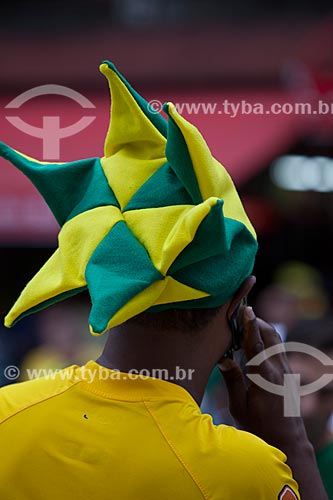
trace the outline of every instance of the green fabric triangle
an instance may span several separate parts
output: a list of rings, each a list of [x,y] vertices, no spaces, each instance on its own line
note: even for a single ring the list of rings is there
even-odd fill
[[[172,168],[182,184],[188,192],[192,200],[192,204],[198,204],[204,201],[203,200],[195,173],[190,155],[184,138],[178,126],[172,117],[168,112],[168,105],[164,105],[163,110],[169,115],[168,124],[166,152],[166,156]]]
[[[108,183],[103,170],[101,166],[99,158],[90,158],[67,163],[41,163],[28,159],[11,148],[4,143],[0,143],[0,151],[3,156],[12,163],[29,178],[41,194],[50,208],[61,227],[67,221],[80,213],[99,206],[108,205],[112,205],[120,207],[111,188]]]
[[[134,210],[138,209],[163,207],[173,205],[192,205],[192,200],[188,193],[174,172],[169,163],[165,163],[144,183],[134,195],[123,211]],[[166,190],[166,185],[169,188]]]
[[[168,274],[173,275],[178,271],[201,260],[209,258],[228,251],[228,243],[227,238],[231,236],[226,233],[225,228],[225,221],[223,213],[224,200],[217,200],[216,204],[212,206],[210,212],[202,221],[197,230],[194,238],[188,246],[183,250],[170,267]]]
[[[225,302],[229,297],[252,271],[254,261],[253,256],[257,249],[257,243],[251,234],[241,222],[223,216],[223,200],[218,200],[209,213],[201,223],[192,242],[187,246],[170,267],[168,274],[172,276],[178,281],[192,287],[206,292],[213,296],[221,296],[221,290],[225,290],[223,294]]]
[[[106,329],[110,318],[133,297],[156,281],[165,278],[154,266],[146,250],[129,229],[124,221],[119,221],[110,231],[96,248],[87,264],[85,276],[92,302],[90,321],[94,332],[101,333]]]

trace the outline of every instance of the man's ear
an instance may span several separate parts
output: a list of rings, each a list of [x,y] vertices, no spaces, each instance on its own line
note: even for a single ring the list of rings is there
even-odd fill
[[[245,280],[236,292],[230,301],[229,308],[228,306],[227,313],[227,317],[230,321],[232,315],[243,298],[247,296],[256,282],[256,277],[252,275]]]

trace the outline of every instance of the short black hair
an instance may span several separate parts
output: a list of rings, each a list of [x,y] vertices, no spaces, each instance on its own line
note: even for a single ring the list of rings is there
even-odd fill
[[[222,306],[212,308],[182,309],[177,309],[173,308],[157,312],[149,312],[145,311],[129,319],[126,323],[128,325],[133,324],[158,331],[178,330],[185,333],[196,332],[201,330],[207,326],[217,314],[220,310]]]

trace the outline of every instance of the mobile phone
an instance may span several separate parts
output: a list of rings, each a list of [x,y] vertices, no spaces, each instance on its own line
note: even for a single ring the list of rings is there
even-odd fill
[[[244,297],[239,304],[233,313],[231,317],[229,322],[231,331],[231,346],[226,352],[224,356],[228,358],[233,359],[235,350],[236,352],[241,348],[243,333],[243,313],[244,309],[247,305],[247,297]]]

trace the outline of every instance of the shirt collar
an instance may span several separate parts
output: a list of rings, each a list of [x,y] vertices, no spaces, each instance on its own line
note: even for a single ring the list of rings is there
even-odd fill
[[[82,387],[86,390],[96,393],[108,398],[127,401],[162,400],[180,400],[199,407],[188,391],[175,383],[160,379],[147,376],[144,370],[139,374],[129,373],[112,370],[101,365],[94,361],[90,360],[84,365],[77,368],[75,374],[76,382],[80,382]]]

